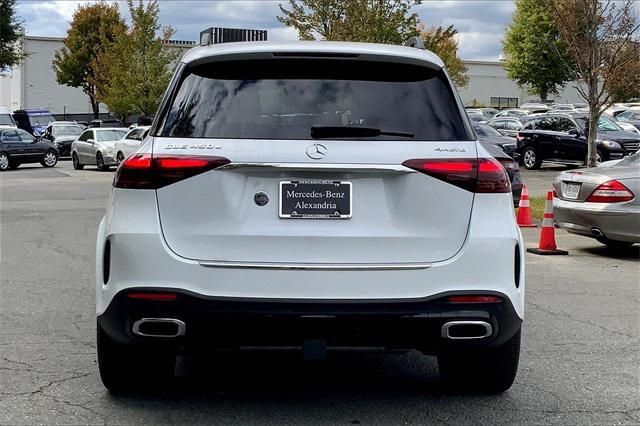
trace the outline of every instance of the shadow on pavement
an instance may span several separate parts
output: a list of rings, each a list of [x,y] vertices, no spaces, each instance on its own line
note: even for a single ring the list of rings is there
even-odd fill
[[[603,245],[601,246],[585,247],[576,249],[591,254],[606,257],[617,259],[631,259],[640,260],[640,245],[637,244],[629,248],[613,249]]]

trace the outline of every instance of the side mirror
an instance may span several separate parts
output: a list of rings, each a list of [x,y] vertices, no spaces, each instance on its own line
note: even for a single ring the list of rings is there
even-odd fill
[[[39,132],[36,130],[33,131],[33,136],[36,138],[40,138],[41,136],[40,132]]]
[[[88,139],[87,142],[92,144],[96,142],[95,141],[94,139]]]
[[[575,136],[577,136],[576,137],[581,135],[581,132],[577,129],[570,129],[567,133],[570,135]]]

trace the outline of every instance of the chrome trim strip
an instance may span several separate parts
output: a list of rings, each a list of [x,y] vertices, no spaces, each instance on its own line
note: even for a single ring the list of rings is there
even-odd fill
[[[493,331],[492,327],[489,323],[482,321],[452,321],[446,323],[442,326],[441,333],[442,338],[453,340],[469,340],[480,339],[485,338],[491,336]],[[457,337],[451,336],[449,333],[450,327],[458,325],[479,325],[484,326],[485,330],[485,334],[481,336]]]
[[[297,270],[406,270],[429,269],[432,265],[428,263],[379,263],[375,264],[365,263],[346,263],[342,264],[338,263],[299,263],[277,262],[261,262],[207,261],[202,260],[197,262],[202,266],[206,267],[229,268],[254,269],[274,269]]]
[[[134,322],[132,329],[133,333],[139,336],[148,337],[171,338],[179,337],[184,335],[185,333],[186,326],[184,322],[180,320],[171,318],[143,318]],[[157,334],[152,334],[144,333],[140,331],[140,326],[145,323],[150,323],[148,322],[165,323],[169,323],[177,325],[178,328],[175,334],[171,335]]]
[[[297,170],[301,171],[308,170],[345,171],[349,171],[368,172],[366,171],[378,172],[417,173],[416,171],[401,165],[393,164],[365,164],[343,163],[252,163],[235,163],[233,162],[217,168],[217,170],[234,169],[246,169],[267,170],[271,169],[280,170]]]

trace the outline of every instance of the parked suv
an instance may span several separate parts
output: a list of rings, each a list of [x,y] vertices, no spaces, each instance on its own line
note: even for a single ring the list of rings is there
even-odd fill
[[[61,157],[67,157],[71,155],[71,148],[72,142],[78,138],[83,133],[83,127],[74,122],[66,121],[56,121],[49,124],[43,133],[42,138],[51,142],[56,146]]]
[[[509,179],[502,165],[478,142],[441,60],[431,52],[409,47],[374,44],[323,42],[285,43],[236,43],[192,48],[181,60],[149,134],[138,150],[118,167],[107,209],[98,229],[96,261],[98,356],[101,378],[106,387],[114,391],[150,383],[173,374],[176,352],[201,348],[298,347],[306,358],[323,358],[328,350],[344,348],[415,349],[437,356],[442,379],[450,386],[496,393],[510,388],[517,371],[524,304],[524,245],[514,217]]]
[[[529,120],[519,132],[517,138],[517,145],[515,156],[527,169],[538,169],[543,162],[550,162],[571,165],[580,166],[585,164],[587,153],[587,144],[588,116],[581,113],[568,114],[564,113],[556,113],[543,115]],[[598,123],[597,148],[597,158],[598,162],[622,158],[637,151],[640,146],[640,134],[624,131],[611,120],[605,117],[601,117]]]

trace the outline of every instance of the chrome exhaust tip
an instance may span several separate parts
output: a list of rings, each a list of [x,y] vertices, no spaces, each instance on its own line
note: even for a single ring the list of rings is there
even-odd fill
[[[600,229],[596,228],[592,228],[591,231],[592,235],[596,236],[597,237],[603,237],[604,235],[604,234]]]
[[[132,329],[133,334],[144,337],[173,338],[179,337],[185,335],[186,325],[182,320],[170,318],[143,318],[134,322]]]
[[[493,332],[492,326],[488,323],[484,321],[453,321],[445,323],[442,327],[441,332],[442,338],[453,340],[462,340],[483,339],[491,336]]]

